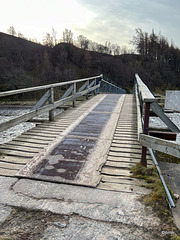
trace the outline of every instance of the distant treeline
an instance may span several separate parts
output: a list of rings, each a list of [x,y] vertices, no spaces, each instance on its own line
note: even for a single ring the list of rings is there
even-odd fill
[[[81,35],[79,37],[78,44],[73,42],[71,32],[68,30],[64,32],[62,43],[57,42],[56,38],[50,35],[50,40],[53,40],[53,45],[49,45],[47,35],[44,41],[44,45],[38,44],[20,37],[16,37],[8,34],[0,33],[0,85],[1,91],[16,89],[20,88],[65,81],[97,75],[102,73],[116,82],[121,86],[127,90],[132,89],[134,82],[134,75],[137,71],[144,82],[153,90],[177,89],[180,89],[180,50],[172,44],[169,44],[167,39],[160,35],[156,35],[153,30],[150,35],[138,28],[132,42],[136,49],[136,54],[129,51],[118,52],[118,48],[113,48],[110,42],[102,46],[94,44],[94,50],[90,41]]]

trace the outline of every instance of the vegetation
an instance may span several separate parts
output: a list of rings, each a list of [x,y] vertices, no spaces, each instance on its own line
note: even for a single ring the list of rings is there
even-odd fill
[[[143,196],[140,200],[143,201],[144,205],[151,206],[164,223],[163,225],[163,229],[161,230],[172,233],[174,234],[169,236],[164,236],[166,237],[165,239],[175,240],[176,239],[180,239],[180,232],[173,223],[173,219],[171,214],[169,210],[168,211],[168,206],[167,197],[164,188],[160,179],[157,171],[155,167],[145,167],[140,163],[139,163],[132,167],[133,178],[134,177],[139,179],[143,179],[148,183],[144,186],[153,190],[152,191],[151,193]],[[170,192],[172,191],[169,188]]]
[[[8,31],[11,35],[0,33],[0,83],[1,91],[11,90],[20,88],[65,81],[97,75],[102,73],[116,82],[122,87],[126,89],[132,89],[134,82],[134,74],[137,72],[150,89],[157,92],[161,89],[161,93],[168,89],[180,89],[180,50],[172,44],[170,45],[165,37],[155,34],[153,30],[150,35],[140,29],[136,29],[136,35],[131,42],[134,46],[136,50],[136,55],[132,50],[128,50],[126,47],[111,43],[107,41],[104,45],[92,41],[81,35],[74,40],[72,31],[65,28],[60,41],[56,37],[56,31],[52,28],[52,33],[46,33],[43,39],[44,45],[27,40],[21,32],[17,34],[14,28],[10,27]]]

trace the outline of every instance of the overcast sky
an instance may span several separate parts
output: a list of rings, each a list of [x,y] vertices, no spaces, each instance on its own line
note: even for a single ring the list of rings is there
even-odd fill
[[[7,33],[7,29],[13,25],[17,33],[20,32],[28,38],[35,38],[39,41],[42,41],[43,37],[47,32],[51,33],[52,27],[57,31],[57,38],[61,38],[65,28],[71,29],[75,36],[80,35],[84,35],[89,39],[103,44],[107,41],[121,45],[119,46],[125,45],[132,48],[128,43],[134,37],[136,28],[140,28],[145,32],[151,33],[153,28],[158,35],[161,30],[161,34],[169,39],[169,43],[173,39],[176,46],[180,47],[180,33],[179,29],[180,17],[180,0],[28,0],[0,0],[1,13],[0,14],[0,31]]]

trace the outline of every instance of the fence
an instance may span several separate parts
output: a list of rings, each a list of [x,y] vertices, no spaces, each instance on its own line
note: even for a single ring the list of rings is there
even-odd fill
[[[0,131],[3,131],[20,123],[23,122],[27,121],[33,118],[46,112],[49,112],[49,119],[50,121],[54,120],[54,110],[58,107],[62,105],[71,101],[72,101],[73,105],[74,106],[75,106],[75,102],[77,98],[84,95],[88,98],[88,93],[92,92],[96,93],[100,86],[100,82],[103,76],[99,74],[99,76],[90,77],[90,78],[81,79],[65,82],[46,85],[16,90],[9,91],[0,93],[0,97],[5,97],[14,95],[19,94],[31,92],[44,90],[46,91],[39,101],[36,104],[29,112],[20,116],[14,118],[8,121],[4,122],[0,124]],[[59,100],[55,101],[55,88],[60,87],[62,86],[70,86],[67,90]],[[78,85],[80,85],[79,89],[78,90]]]
[[[155,98],[148,88],[142,81],[138,75],[139,74],[135,74],[135,83],[134,90],[136,98],[137,108],[137,115],[138,135],[138,139],[142,146],[141,163],[145,166],[147,166],[146,153],[148,148],[155,165],[158,171],[166,192],[168,197],[169,203],[170,208],[175,206],[175,205],[170,194],[163,177],[155,157],[153,150],[156,150],[180,158],[180,145],[174,142],[169,141],[155,137],[149,135],[149,125],[150,109],[164,122],[169,129],[173,132],[179,133],[180,131],[176,125],[166,116],[162,108],[158,104],[158,99]]]
[[[54,110],[60,106],[67,103],[72,101],[73,107],[75,106],[76,99],[82,96],[86,95],[86,98],[88,98],[88,94],[92,93],[96,94],[100,92],[103,92],[104,86],[109,87],[109,92],[114,93],[125,93],[125,90],[115,85],[115,83],[110,82],[106,81],[102,74],[97,76],[65,82],[46,85],[28,88],[3,92],[0,93],[0,97],[5,97],[19,94],[45,90],[44,94],[31,110],[27,113],[0,124],[0,131],[6,130],[18,124],[29,120],[33,118],[46,112],[49,112],[49,119],[50,121],[54,120]],[[59,95],[57,87],[65,87],[69,86],[65,93],[56,101],[55,101]]]

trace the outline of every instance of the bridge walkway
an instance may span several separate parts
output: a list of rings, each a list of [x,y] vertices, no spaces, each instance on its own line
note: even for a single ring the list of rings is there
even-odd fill
[[[137,140],[136,106],[132,95],[104,94],[99,94],[82,104],[77,108],[65,111],[52,122],[45,122],[24,133],[17,138],[1,146],[0,151],[2,154],[0,157],[0,176],[15,176],[61,183],[89,186],[107,190],[141,193],[146,193],[148,190],[142,187],[143,182],[131,177],[131,167],[140,161],[141,153],[141,147]],[[153,165],[149,155],[148,155],[148,164]]]

